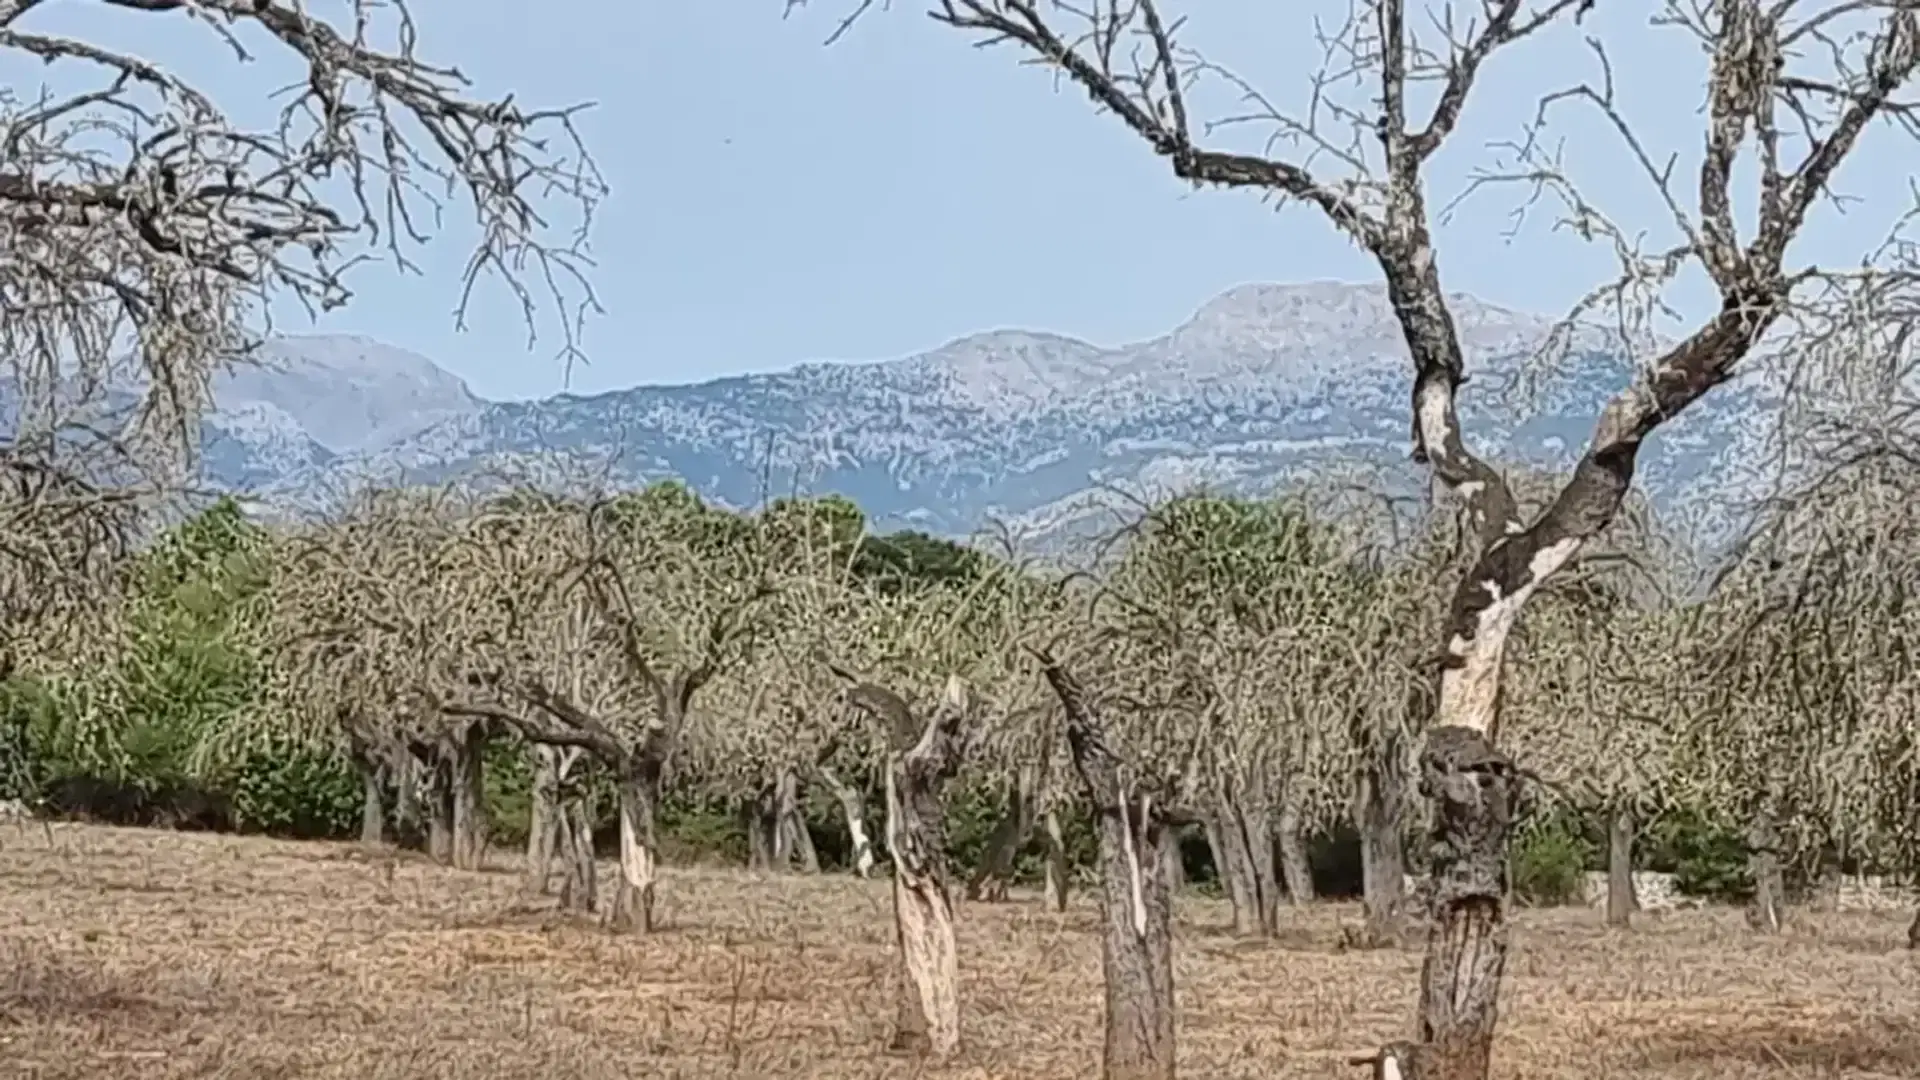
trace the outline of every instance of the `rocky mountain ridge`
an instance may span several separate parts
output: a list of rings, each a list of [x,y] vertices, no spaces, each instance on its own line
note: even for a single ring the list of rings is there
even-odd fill
[[[1201,483],[1250,493],[1357,469],[1412,490],[1421,479],[1407,460],[1410,368],[1384,292],[1378,286],[1321,283],[1241,286],[1218,296],[1168,334],[1108,348],[1056,334],[1015,329],[974,334],[912,357],[876,363],[803,363],[786,371],[525,402],[486,402],[428,359],[361,338],[314,336],[271,341],[264,365],[223,375],[206,425],[206,478],[282,515],[320,512],[362,483],[519,482],[601,489],[675,476],[722,503],[744,506],[792,492],[845,493],[881,522],[964,536],[993,519],[1039,534],[1085,518],[1102,500],[1159,494]],[[1472,377],[1461,404],[1470,440],[1504,461],[1554,468],[1572,462],[1604,400],[1629,377],[1632,363],[1600,333],[1582,332],[1571,360],[1539,378],[1530,361],[1554,322],[1456,295],[1454,309]],[[1744,453],[1727,415],[1752,404],[1735,390],[1722,392],[1653,437],[1642,457],[1642,476],[1657,504],[1684,504],[1693,479]]]

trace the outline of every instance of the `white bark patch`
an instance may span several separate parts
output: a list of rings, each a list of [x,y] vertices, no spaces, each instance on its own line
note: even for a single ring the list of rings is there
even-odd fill
[[[1421,435],[1430,456],[1443,456],[1446,452],[1446,441],[1453,434],[1449,414],[1452,407],[1451,391],[1442,380],[1431,380],[1421,385],[1417,405],[1417,412]]]
[[[1495,580],[1481,583],[1493,600],[1477,616],[1473,639],[1456,634],[1448,644],[1448,652],[1457,662],[1442,673],[1438,721],[1443,726],[1465,727],[1490,738],[1497,721],[1497,703],[1505,646],[1526,602],[1551,575],[1566,565],[1582,546],[1583,539],[1569,538],[1541,549],[1529,562],[1525,579],[1509,594]]]
[[[655,864],[653,852],[640,842],[638,829],[632,808],[623,807],[620,816],[620,866],[626,882],[635,892],[641,892],[655,881]]]
[[[869,878],[875,863],[871,841],[861,820],[855,815],[850,813],[846,815],[851,839],[856,851],[856,869],[861,878]]]
[[[1133,903],[1133,932],[1144,939],[1147,935],[1147,904],[1146,883],[1140,876],[1140,849],[1133,839],[1133,816],[1127,813],[1127,797],[1123,795],[1120,800],[1120,835],[1127,854],[1127,890]],[[1152,805],[1143,798],[1140,804],[1145,807]]]
[[[1379,1075],[1382,1080],[1404,1080],[1402,1071],[1396,1058],[1390,1055],[1381,1059]]]

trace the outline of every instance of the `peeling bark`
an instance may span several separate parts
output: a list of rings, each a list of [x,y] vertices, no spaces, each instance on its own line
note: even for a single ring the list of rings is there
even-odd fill
[[[946,866],[943,788],[959,767],[962,750],[961,726],[967,715],[966,693],[957,679],[950,679],[941,700],[922,727],[899,696],[866,683],[854,688],[850,697],[890,722],[891,750],[886,776],[887,839],[894,866],[893,894],[897,937],[902,965],[898,985],[896,1025],[890,1048],[945,1059],[957,1052],[960,1042],[958,967],[953,905]]]
[[[619,876],[609,919],[609,928],[646,934],[655,930],[654,912],[658,849],[655,828],[661,770],[659,761],[649,757],[641,757],[630,762],[619,783]]]
[[[1616,809],[1610,818],[1608,844],[1608,880],[1606,904],[1606,925],[1622,928],[1630,926],[1632,913],[1638,909],[1633,877],[1633,848],[1636,826],[1632,811],[1624,809]]]
[[[1097,817],[1102,885],[1102,959],[1106,996],[1102,1080],[1173,1080],[1176,1068],[1176,1006],[1172,967],[1171,900],[1164,872],[1166,846],[1172,835],[1167,809],[1149,792],[1138,789],[1129,779],[1127,766],[1109,749],[1104,723],[1071,675],[1045,657],[1043,672],[1066,710],[1069,750]]]

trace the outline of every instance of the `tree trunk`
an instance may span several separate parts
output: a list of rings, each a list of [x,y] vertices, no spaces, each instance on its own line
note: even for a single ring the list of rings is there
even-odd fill
[[[477,725],[472,725],[449,747],[452,814],[452,863],[456,869],[477,870],[482,867],[487,840],[485,815],[484,764],[485,733]]]
[[[662,762],[648,755],[638,755],[624,764],[619,783],[619,877],[608,923],[611,929],[646,934],[655,930],[654,909],[658,851],[655,827]]]
[[[1356,788],[1354,824],[1360,838],[1366,937],[1375,945],[1397,940],[1405,898],[1405,856],[1402,837],[1403,784],[1397,748],[1397,736],[1383,737],[1382,744],[1362,767]]]
[[[1056,912],[1064,912],[1069,904],[1071,888],[1071,864],[1061,824],[1057,812],[1049,807],[1042,816],[1046,845],[1045,868],[1045,904]]]
[[[1778,859],[1778,831],[1769,813],[1763,811],[1754,815],[1747,832],[1747,845],[1749,849],[1749,867],[1754,887],[1754,894],[1747,911],[1747,920],[1753,928],[1764,934],[1780,933],[1786,921],[1786,902],[1783,872]]]
[[[390,766],[395,793],[393,818],[398,842],[404,846],[418,845],[426,831],[422,819],[420,793],[420,761],[411,750],[402,750],[391,757]]]
[[[1610,926],[1624,928],[1630,925],[1632,913],[1638,908],[1634,890],[1632,850],[1635,836],[1635,822],[1631,811],[1617,808],[1610,818],[1608,845],[1608,879],[1606,905],[1606,923]]]
[[[869,878],[876,861],[871,837],[866,826],[863,803],[859,791],[844,783],[826,767],[822,766],[817,771],[839,802],[848,827],[852,847],[853,866],[861,878]]]
[[[360,844],[374,849],[385,844],[385,812],[381,778],[379,766],[369,758],[357,758],[355,764],[362,780],[363,798]]]
[[[904,708],[895,720],[890,759],[886,776],[887,836],[894,867],[893,895],[897,936],[902,964],[893,1048],[947,1058],[958,1050],[960,1041],[957,950],[945,852],[944,808],[940,799],[945,784],[959,766],[959,726],[965,715],[964,692],[956,680],[950,680],[942,701],[921,731]]]
[[[563,881],[560,899],[561,909],[578,914],[591,914],[597,910],[597,872],[591,816],[584,793],[577,793],[561,801],[558,816],[560,827],[560,844],[564,852],[566,876]]]
[[[772,815],[773,793],[771,786],[763,789],[745,802],[740,816],[748,839],[748,869],[753,872],[771,872],[779,868],[780,851],[778,841],[777,819]]]
[[[1281,869],[1290,905],[1297,907],[1311,904],[1316,898],[1305,834],[1295,799],[1288,798],[1282,807],[1277,830],[1277,839]]]
[[[1909,924],[1907,936],[1909,950],[1920,949],[1920,911],[1917,911],[1914,918]]]
[[[1238,936],[1256,936],[1261,930],[1260,902],[1251,855],[1245,844],[1245,835],[1238,825],[1235,815],[1223,799],[1217,800],[1218,810],[1207,821],[1206,827],[1217,873],[1230,901],[1233,919],[1233,932]]]
[[[795,862],[804,873],[817,874],[820,870],[818,856],[807,827],[803,795],[797,775],[789,770],[783,772],[776,789],[775,822],[776,850],[784,852],[784,858],[777,860],[783,870],[793,869]]]
[[[1493,1038],[1498,1014],[1498,994],[1508,952],[1506,913],[1509,840],[1519,778],[1512,764],[1478,729],[1446,722],[1430,731],[1421,759],[1421,790],[1433,801],[1431,901],[1433,915],[1422,972],[1419,1020],[1422,1047],[1414,1080],[1485,1080],[1489,1073]]]
[[[1176,1064],[1175,998],[1172,965],[1171,902],[1164,873],[1164,848],[1171,835],[1164,809],[1150,793],[1138,791],[1124,781],[1122,765],[1109,748],[1104,725],[1071,675],[1049,661],[1043,671],[1066,710],[1069,747],[1077,770],[1096,813],[1102,886],[1102,957],[1106,1002],[1102,1080],[1174,1080]]]
[[[564,830],[559,799],[561,749],[535,742],[529,746],[529,757],[532,773],[525,887],[531,894],[544,895],[548,893],[550,868]]]
[[[1164,860],[1163,876],[1170,894],[1177,895],[1187,884],[1180,830],[1169,828],[1167,839],[1163,846]]]
[[[427,793],[428,837],[429,852],[435,862],[443,866],[454,865],[456,858],[455,797],[452,764],[445,755],[437,755],[430,767]]]
[[[1002,815],[988,841],[979,866],[967,885],[967,899],[1004,902],[1014,873],[1016,858],[1032,833],[1040,795],[1035,769],[1022,768],[1008,790]]]

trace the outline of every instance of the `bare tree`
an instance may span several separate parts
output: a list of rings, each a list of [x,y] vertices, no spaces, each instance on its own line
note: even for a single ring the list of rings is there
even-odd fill
[[[1438,13],[1425,36],[1409,23],[1406,0],[1366,0],[1334,45],[1348,85],[1371,79],[1372,104],[1343,105],[1328,75],[1307,118],[1273,117],[1279,135],[1308,143],[1319,162],[1214,150],[1199,145],[1188,102],[1194,78],[1207,69],[1175,42],[1182,22],[1165,18],[1153,0],[1086,8],[1034,0],[936,0],[932,17],[985,43],[1005,43],[1070,79],[1139,136],[1185,181],[1257,190],[1309,204],[1376,260],[1413,361],[1413,457],[1470,507],[1479,552],[1447,612],[1431,701],[1433,721],[1421,759],[1421,788],[1434,805],[1435,916],[1423,973],[1415,1077],[1457,1079],[1487,1076],[1507,947],[1504,869],[1518,774],[1495,744],[1505,646],[1527,601],[1613,520],[1630,486],[1639,447],[1652,432],[1727,379],[1771,329],[1792,329],[1797,309],[1833,279],[1788,263],[1788,251],[1839,167],[1920,66],[1920,16],[1903,0],[1735,0],[1710,6],[1668,5],[1663,22],[1702,41],[1709,57],[1705,143],[1693,209],[1685,209],[1670,171],[1654,163],[1614,102],[1612,63],[1596,43],[1603,80],[1552,95],[1542,103],[1542,122],[1559,106],[1579,102],[1599,110],[1662,196],[1677,239],[1671,248],[1648,255],[1556,169],[1536,131],[1518,146],[1516,167],[1503,176],[1559,197],[1580,234],[1602,240],[1622,254],[1623,277],[1594,290],[1575,315],[1606,305],[1617,308],[1633,346],[1649,345],[1650,318],[1681,267],[1701,267],[1718,291],[1718,309],[1657,355],[1605,408],[1573,475],[1543,514],[1525,516],[1502,474],[1467,447],[1455,408],[1466,365],[1434,252],[1424,167],[1453,134],[1489,57],[1591,7],[1587,0],[1493,0],[1476,20]],[[1736,225],[1731,191],[1736,159],[1749,150],[1761,174],[1758,220],[1743,239]],[[1441,88],[1424,120],[1412,116],[1411,90],[1429,82]],[[1825,53],[1831,62],[1799,67],[1807,52]],[[1327,161],[1346,169],[1336,180],[1318,171]],[[1572,320],[1555,345],[1563,349],[1576,337]],[[1350,123],[1350,138],[1328,133]]]
[[[76,77],[74,93],[18,86],[0,94],[0,251],[0,348],[20,388],[77,387],[88,396],[130,372],[145,394],[127,429],[138,444],[191,452],[210,371],[251,343],[274,303],[295,300],[314,313],[348,303],[350,271],[371,259],[412,270],[413,253],[445,228],[444,212],[463,202],[478,236],[465,275],[461,311],[482,276],[500,277],[533,323],[540,304],[551,300],[571,357],[584,313],[597,305],[585,281],[584,231],[605,188],[572,127],[577,109],[530,109],[508,96],[494,102],[470,97],[464,75],[419,54],[420,29],[407,5],[354,0],[334,19],[279,0],[109,0],[101,6],[133,29],[189,24],[241,67],[265,49],[292,61],[302,75],[278,100],[277,120],[260,129],[244,126],[202,73],[177,70],[101,43],[34,30],[43,0],[0,1],[0,50]]]

